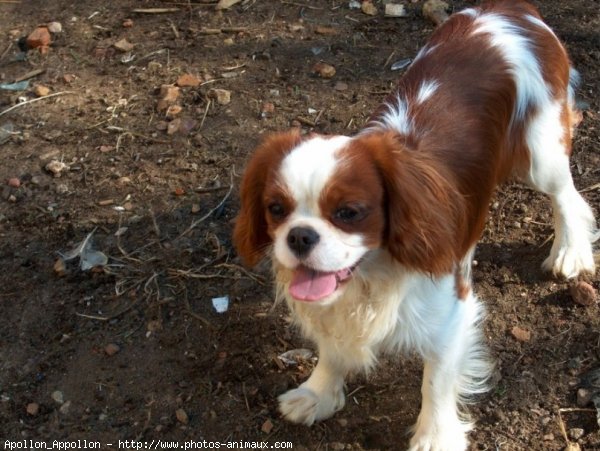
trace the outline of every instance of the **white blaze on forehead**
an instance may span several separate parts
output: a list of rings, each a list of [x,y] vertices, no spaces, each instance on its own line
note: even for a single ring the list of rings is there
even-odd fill
[[[335,172],[339,160],[336,155],[339,150],[346,146],[351,138],[342,136],[328,138],[316,137],[306,140],[288,154],[283,160],[280,171],[284,183],[296,202],[297,208],[296,212],[301,214],[318,216],[320,214],[318,202],[322,191]]]

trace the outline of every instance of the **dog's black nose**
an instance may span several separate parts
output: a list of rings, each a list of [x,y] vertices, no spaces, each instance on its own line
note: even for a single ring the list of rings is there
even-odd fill
[[[293,252],[298,257],[305,257],[314,247],[319,242],[320,236],[314,229],[307,227],[294,227],[288,232],[287,241],[288,245]]]

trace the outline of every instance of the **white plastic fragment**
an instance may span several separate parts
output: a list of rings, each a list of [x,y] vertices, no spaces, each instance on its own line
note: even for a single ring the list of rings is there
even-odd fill
[[[227,296],[223,296],[223,297],[212,298],[212,303],[215,310],[219,313],[224,313],[228,310],[229,302],[229,297]]]

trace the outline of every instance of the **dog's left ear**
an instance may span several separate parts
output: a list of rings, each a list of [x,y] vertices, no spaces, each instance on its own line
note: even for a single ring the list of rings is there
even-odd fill
[[[392,132],[378,132],[365,135],[357,139],[357,145],[364,146],[366,151],[371,154],[379,171],[385,193],[385,206],[387,221],[384,243],[394,258],[409,268],[434,275],[439,275],[451,272],[460,259],[464,246],[466,218],[466,206],[463,198],[443,171],[441,165],[425,152],[410,148],[404,144],[402,138]]]
[[[240,196],[241,206],[235,225],[233,235],[234,246],[245,264],[249,266],[254,266],[261,260],[272,240],[268,233],[268,228],[266,220],[266,213],[263,198],[266,184],[273,171],[277,170],[286,154],[300,142],[302,138],[297,130],[284,133],[269,135],[255,151],[247,165],[240,187]]]

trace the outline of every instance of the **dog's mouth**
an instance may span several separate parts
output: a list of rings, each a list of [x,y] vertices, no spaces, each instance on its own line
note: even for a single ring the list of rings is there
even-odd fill
[[[306,267],[301,265],[295,269],[288,289],[289,293],[294,299],[302,301],[310,302],[323,300],[337,291],[342,284],[350,279],[357,265],[332,272],[325,272]]]

